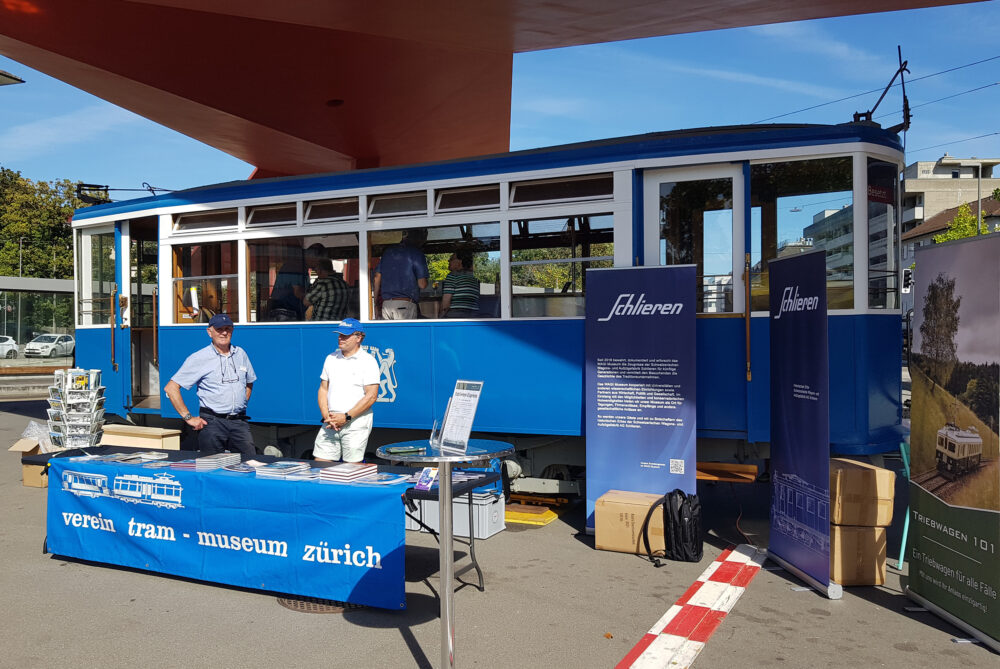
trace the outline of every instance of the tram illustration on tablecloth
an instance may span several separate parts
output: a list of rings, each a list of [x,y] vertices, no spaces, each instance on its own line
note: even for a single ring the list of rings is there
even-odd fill
[[[115,476],[109,488],[107,475],[66,470],[62,477],[62,486],[64,490],[81,497],[108,497],[131,503],[149,504],[160,507],[177,508],[182,507],[182,485],[170,474],[160,474],[153,476],[130,474]]]
[[[772,504],[773,529],[789,537],[809,550],[829,554],[829,491],[813,485],[796,475],[780,473],[776,473],[773,480],[774,484]]]

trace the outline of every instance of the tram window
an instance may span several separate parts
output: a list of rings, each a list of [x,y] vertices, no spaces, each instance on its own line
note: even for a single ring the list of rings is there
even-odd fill
[[[733,187],[731,178],[721,178],[661,183],[659,197],[660,265],[695,264],[698,278],[697,289],[698,311],[702,313],[725,313],[733,311],[733,237]]]
[[[898,167],[894,164],[868,157],[867,161],[868,195],[868,308],[890,309],[898,307],[899,297],[896,256],[895,252],[899,237],[897,217],[898,179]]]
[[[239,321],[237,258],[237,242],[230,242],[174,246],[173,251],[174,318],[176,323],[207,322],[216,313],[226,313],[235,321]]]
[[[307,202],[304,217],[306,223],[346,221],[359,220],[359,198],[353,197]]]
[[[77,241],[78,263],[77,285],[79,316],[79,325],[89,325],[108,324],[112,316],[112,310],[110,300],[115,281],[115,266],[114,233],[89,234],[78,232]]]
[[[236,228],[238,217],[238,213],[236,209],[222,210],[179,214],[174,216],[174,231],[200,231],[208,229],[216,229],[230,227]]]
[[[769,307],[768,287],[769,281],[768,262],[773,259],[820,249],[825,250],[826,260],[828,309],[848,309],[854,307],[853,192],[852,161],[849,157],[768,163],[751,166],[751,309],[765,312]]]
[[[369,201],[369,217],[405,216],[426,214],[427,208],[427,194],[423,190],[413,192],[370,196]]]
[[[248,241],[249,275],[250,322],[303,321],[307,320],[328,321],[339,321],[347,317],[359,317],[358,254],[358,239],[355,233],[287,237]]]
[[[435,210],[439,212],[452,212],[485,209],[499,209],[500,197],[500,189],[498,184],[491,185],[437,190],[435,199],[436,203]]]
[[[614,251],[613,234],[613,216],[609,214],[590,215],[511,221],[511,309],[513,317],[567,317],[584,316],[585,269],[612,267]]]
[[[284,204],[282,205],[259,206],[248,208],[247,217],[247,227],[253,227],[268,226],[295,225],[297,218],[297,208],[295,204]]]
[[[613,197],[613,175],[609,173],[566,178],[524,181],[511,184],[510,202],[512,206],[517,206],[574,202],[602,199],[609,199]]]
[[[496,222],[391,230],[369,231],[368,243],[370,255],[369,266],[372,270],[372,312],[375,318],[389,319],[422,318],[482,318],[499,317],[500,224]],[[415,283],[411,271],[400,271],[400,263],[406,263],[405,256],[394,252],[383,268],[383,255],[392,247],[412,247],[418,249],[426,264],[428,272],[427,285],[422,289]],[[383,307],[387,299],[398,299],[404,296],[403,302]],[[407,306],[414,297],[418,298],[416,309]]]

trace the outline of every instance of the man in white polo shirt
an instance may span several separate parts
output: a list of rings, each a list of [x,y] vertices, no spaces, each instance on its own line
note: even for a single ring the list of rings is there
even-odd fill
[[[360,348],[366,334],[363,325],[355,319],[347,318],[334,330],[338,335],[338,350],[327,356],[323,367],[317,401],[323,422],[314,444],[314,459],[322,462],[329,461],[362,462],[373,422],[372,406],[378,395],[380,376],[379,365],[373,356]]]

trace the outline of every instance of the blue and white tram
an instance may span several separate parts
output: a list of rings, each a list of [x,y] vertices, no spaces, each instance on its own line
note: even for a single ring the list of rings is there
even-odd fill
[[[126,502],[150,504],[173,508],[181,506],[183,486],[172,475],[166,474],[159,474],[154,477],[131,474],[115,476],[113,487],[113,494],[116,498]]]
[[[97,497],[108,496],[108,484],[106,475],[66,470],[63,472],[62,481],[63,489],[79,496],[92,497]]]
[[[207,344],[204,322],[215,312],[228,312],[237,324],[234,342],[248,350],[259,377],[249,408],[261,444],[308,444],[319,422],[315,396],[322,359],[337,344],[329,323],[350,314],[370,323],[367,341],[384,369],[372,446],[394,439],[392,429],[429,430],[459,377],[486,380],[475,428],[516,441],[520,466],[528,475],[566,475],[569,465],[583,464],[583,317],[587,267],[694,264],[698,265],[698,449],[764,454],[769,437],[768,260],[820,248],[827,257],[831,378],[831,451],[862,455],[897,449],[900,428],[898,176],[905,162],[898,137],[874,124],[856,124],[736,126],[652,134],[431,164],[228,183],[78,210],[74,218],[78,309],[77,365],[102,369],[111,413],[176,418],[161,389],[189,353]],[[413,321],[381,321],[370,280],[384,249],[418,227],[427,233],[423,247],[432,275]],[[449,258],[460,251],[473,255],[481,294],[478,312],[461,319],[440,318],[441,290]],[[322,272],[340,277],[350,293],[340,313],[308,313],[301,297]]]

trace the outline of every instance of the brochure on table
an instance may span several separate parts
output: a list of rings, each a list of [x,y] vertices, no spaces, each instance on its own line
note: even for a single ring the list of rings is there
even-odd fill
[[[462,452],[466,451],[483,385],[483,381],[457,380],[453,394],[449,401],[439,430],[432,431],[431,443],[437,446],[443,451]]]

